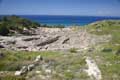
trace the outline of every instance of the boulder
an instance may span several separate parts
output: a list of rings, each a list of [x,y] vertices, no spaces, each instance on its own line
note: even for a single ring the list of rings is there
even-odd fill
[[[27,73],[28,69],[27,66],[23,66],[21,70],[20,70],[22,74]]]
[[[15,76],[19,76],[22,75],[22,71],[16,71],[15,74]]]
[[[45,72],[49,74],[53,72],[52,71],[51,69],[45,69]]]
[[[28,64],[28,71],[30,71],[36,66],[34,64],[30,64],[29,66]]]

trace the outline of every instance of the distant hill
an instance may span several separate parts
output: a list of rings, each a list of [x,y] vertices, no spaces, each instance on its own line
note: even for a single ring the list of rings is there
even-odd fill
[[[24,30],[24,29],[28,29],[29,31],[29,29],[38,27],[41,25],[39,23],[33,22],[27,19],[21,18],[18,16],[13,15],[11,16],[3,16],[0,21],[0,35],[4,35],[2,36],[14,34],[16,32],[22,34]]]
[[[31,31],[29,32],[30,29],[40,27],[56,28],[63,28],[66,26],[60,25],[56,25],[52,26],[44,24],[40,24],[36,22],[31,21],[27,19],[25,19],[15,15],[11,15],[13,16],[4,16],[1,18],[0,19],[0,35],[4,36],[11,35],[16,35],[16,33],[21,34],[25,34],[23,35],[27,34],[31,34]]]

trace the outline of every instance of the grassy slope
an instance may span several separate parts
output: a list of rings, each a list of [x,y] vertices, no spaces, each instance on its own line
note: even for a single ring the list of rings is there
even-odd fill
[[[79,70],[85,67],[85,62],[84,57],[80,56],[80,54],[78,54],[67,52],[68,53],[60,52],[51,51],[39,52],[31,52],[19,51],[21,52],[17,51],[7,51],[1,50],[5,55],[5,57],[0,59],[0,70],[3,71],[9,71],[13,72],[20,69],[23,65],[25,65],[29,64],[34,60],[37,55],[41,55],[47,60],[51,60],[55,61],[54,70],[54,71],[58,72],[56,74],[52,75],[52,79],[55,80],[62,80],[60,79],[70,80],[74,78],[79,79],[86,79],[88,78],[87,74],[82,71]],[[34,71],[33,69],[33,72],[31,72],[27,75],[32,76],[34,72]],[[2,76],[1,78],[6,79],[6,74],[3,78]],[[7,77],[13,77],[9,75],[8,75]],[[43,73],[40,75],[44,75],[44,71]],[[38,66],[37,70],[40,69]],[[23,75],[23,77],[21,76],[23,79],[24,77]],[[19,80],[19,76],[17,79]],[[70,72],[67,71],[70,70]],[[14,76],[13,79],[15,78]],[[63,76],[60,76],[61,75]]]
[[[103,78],[103,80],[119,80],[120,78],[120,69],[119,71],[120,67],[120,21],[109,20],[109,21],[96,22],[96,23],[89,25],[84,28],[88,29],[86,30],[93,34],[98,35],[111,35],[112,37],[111,41],[107,43],[102,44],[94,47],[96,47],[95,51],[90,55],[97,61],[97,62],[102,72]]]

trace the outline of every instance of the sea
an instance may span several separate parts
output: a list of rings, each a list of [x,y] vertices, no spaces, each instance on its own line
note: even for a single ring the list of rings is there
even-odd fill
[[[75,25],[78,26],[83,26],[97,21],[108,20],[120,20],[120,17],[112,17],[98,16],[78,16],[66,15],[68,16],[64,15],[17,15],[23,18],[29,19],[29,20],[40,23],[40,24],[55,25],[63,25],[67,27]],[[2,14],[1,16],[3,16]]]

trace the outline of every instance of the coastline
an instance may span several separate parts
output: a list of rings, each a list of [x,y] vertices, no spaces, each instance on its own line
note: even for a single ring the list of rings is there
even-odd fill
[[[82,26],[87,25],[94,22],[98,21],[107,20],[120,20],[120,17],[118,17],[112,16],[114,17],[110,16],[82,16],[68,15],[16,15],[26,19],[28,19],[34,22],[37,22],[43,25],[45,24],[51,26],[62,25],[66,27],[73,26]],[[0,15],[0,16],[4,16],[5,15]]]

